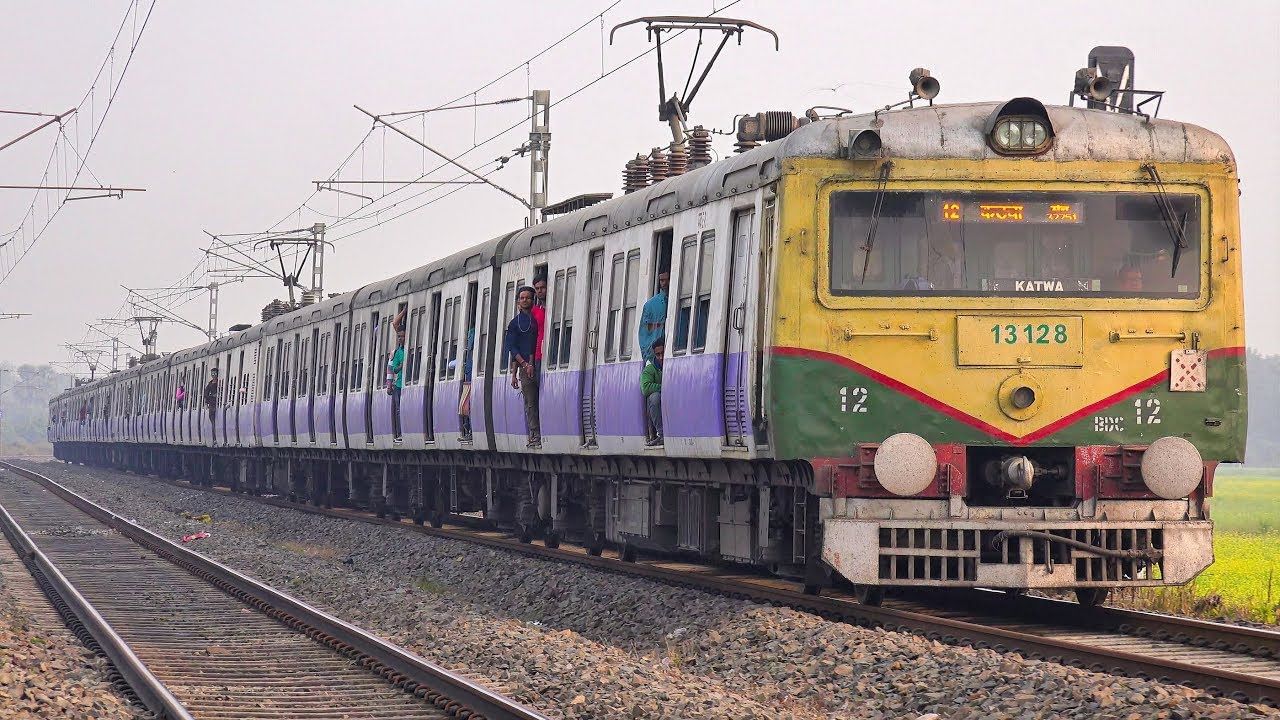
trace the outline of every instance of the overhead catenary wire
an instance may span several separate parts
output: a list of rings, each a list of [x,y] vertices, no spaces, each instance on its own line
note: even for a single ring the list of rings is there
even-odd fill
[[[86,168],[89,156],[105,124],[155,7],[156,0],[151,0],[140,27],[136,23],[142,0],[132,0],[114,36],[106,57],[100,65],[88,90],[77,105],[76,119],[87,100],[90,106],[90,128],[88,141],[83,153],[74,150],[80,162],[67,185],[74,185]],[[55,207],[50,207],[49,191],[37,191],[18,225],[18,236],[0,245],[0,249],[8,249],[0,258],[0,286],[8,279],[16,267],[39,241],[63,207],[73,191],[66,190]],[[63,175],[57,163],[60,153],[65,154],[61,147],[65,138],[70,146],[70,138],[61,132],[56,137],[40,183],[46,185],[51,168],[57,177]],[[129,39],[128,52],[118,76],[115,71],[115,52],[132,13],[134,21],[133,31]],[[96,113],[96,90],[105,70],[108,74],[108,96],[101,117]],[[37,220],[37,211],[43,197],[45,214],[43,224]],[[11,248],[15,239],[21,247]]]
[[[274,233],[286,222],[301,215],[304,210],[329,220],[329,232],[341,228],[350,230],[331,237],[334,242],[367,232],[419,211],[464,189],[467,185],[429,187],[415,192],[407,192],[408,184],[381,194],[375,203],[355,208],[349,213],[325,213],[310,205],[320,191],[313,189],[302,202],[262,232],[237,234],[221,234],[220,237],[244,237],[243,241],[231,241],[228,246],[250,244]],[[578,33],[594,24],[603,27],[604,15],[622,3],[616,0],[541,50],[476,88],[421,112],[411,112],[393,122],[398,124],[410,119],[416,114],[421,118],[422,133],[426,136],[426,113],[438,109],[449,109],[464,100],[475,98],[471,105],[479,104],[478,95],[524,67],[529,82],[531,63],[564,43]],[[606,66],[602,45],[600,74],[553,102],[550,107],[562,105],[655,51],[652,46],[611,68]],[[455,156],[457,160],[466,157],[526,124],[532,115],[527,114],[518,121],[490,135],[473,138],[473,145]],[[332,180],[339,178],[343,170],[359,153],[365,165],[364,151],[377,125],[373,124],[328,177]],[[488,177],[506,165],[506,157],[476,167],[482,177]],[[193,273],[200,269],[207,275],[209,262],[217,256],[208,249]],[[449,166],[446,161],[423,170],[417,179],[426,178]],[[170,297],[162,302],[185,300],[182,304],[192,301],[197,295]],[[735,0],[715,12],[727,10],[742,1]],[[501,101],[485,101],[484,105],[503,105]],[[425,200],[406,207],[420,198]],[[673,39],[684,32],[673,33]]]

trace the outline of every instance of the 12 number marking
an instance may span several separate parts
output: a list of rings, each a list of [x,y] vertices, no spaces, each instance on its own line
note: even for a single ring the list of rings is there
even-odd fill
[[[1140,425],[1145,424],[1150,425],[1157,424],[1161,424],[1162,420],[1159,416],[1161,409],[1161,401],[1157,398],[1148,398],[1144,401],[1141,397],[1134,401],[1136,424]]]
[[[845,412],[864,413],[868,412],[865,404],[869,394],[868,390],[863,387],[842,387],[840,390],[840,406],[841,412]]]

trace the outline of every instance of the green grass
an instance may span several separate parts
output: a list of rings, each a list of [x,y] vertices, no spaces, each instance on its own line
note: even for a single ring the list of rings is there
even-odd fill
[[[1214,522],[1214,563],[1189,585],[1182,588],[1136,590],[1117,593],[1116,600],[1123,605],[1132,605],[1158,611],[1217,618],[1221,617],[1277,624],[1277,610],[1280,605],[1280,470],[1234,469],[1216,476],[1210,514]]]

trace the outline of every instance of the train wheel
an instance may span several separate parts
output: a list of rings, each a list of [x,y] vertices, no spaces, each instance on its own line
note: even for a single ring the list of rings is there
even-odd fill
[[[1109,595],[1110,588],[1076,588],[1075,593],[1078,602],[1082,607],[1091,608],[1097,607],[1105,603]]]
[[[520,543],[526,544],[531,542],[533,536],[532,529],[528,524],[520,524],[517,536]]]
[[[444,512],[435,509],[430,515],[430,525],[434,528],[441,528],[444,522]]]
[[[544,545],[548,548],[554,549],[559,547],[560,543],[560,538],[559,534],[553,531],[548,531],[544,537]]]
[[[602,533],[595,533],[588,547],[587,551],[589,556],[597,557],[602,554],[605,544],[605,540]]]
[[[635,548],[629,544],[625,544],[621,553],[621,559],[625,562],[633,563],[636,562],[637,556],[637,552]]]
[[[877,607],[882,604],[884,596],[884,588],[880,586],[855,585],[854,594],[859,604]]]

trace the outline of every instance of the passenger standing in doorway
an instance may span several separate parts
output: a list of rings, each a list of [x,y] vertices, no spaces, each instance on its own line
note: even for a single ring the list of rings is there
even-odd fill
[[[646,361],[651,360],[653,356],[652,347],[656,340],[664,336],[669,280],[669,271],[664,269],[659,271],[657,278],[658,284],[658,292],[644,304],[640,321],[639,334],[639,341],[642,357]]]
[[[660,337],[651,344],[652,353],[643,370],[641,378],[641,388],[645,401],[649,421],[655,434],[646,441],[646,446],[654,446],[662,444],[664,440],[662,416],[662,377],[665,341]]]
[[[218,383],[219,371],[216,366],[211,369],[211,379],[204,389],[203,395],[203,399],[207,409],[211,427],[211,436],[214,444],[217,444],[216,429],[216,410],[218,398]]]
[[[533,449],[541,446],[538,398],[539,369],[535,358],[536,338],[541,335],[541,329],[532,312],[536,292],[532,287],[524,286],[517,291],[517,313],[507,326],[504,338],[504,351],[508,359],[512,388],[522,391],[528,434],[528,448]]]
[[[531,312],[537,324],[538,332],[535,341],[534,360],[540,370],[543,354],[543,330],[546,326],[546,307],[547,281],[544,276],[539,276],[534,279],[533,287],[535,295]]]
[[[469,327],[467,331],[462,360],[462,384],[458,408],[460,435],[460,440],[464,442],[472,441],[471,410],[472,366],[474,335],[474,327]]]
[[[405,347],[406,335],[403,324],[403,310],[392,323],[396,336],[396,347],[392,355],[388,368],[393,375],[388,389],[391,395],[392,415],[393,442],[398,443],[402,442],[401,418],[400,407],[404,378]]]

